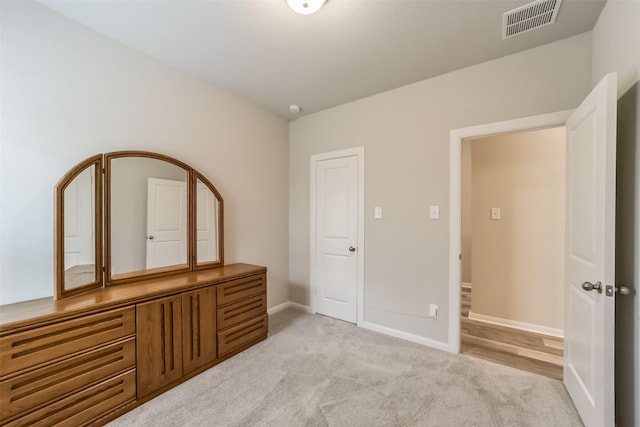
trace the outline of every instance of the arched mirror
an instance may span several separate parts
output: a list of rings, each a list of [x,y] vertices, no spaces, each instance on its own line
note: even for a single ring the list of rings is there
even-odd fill
[[[176,159],[156,153],[137,151],[119,151],[95,156],[82,162],[63,177],[56,187],[56,299],[104,286],[122,284],[145,278],[216,267],[224,265],[223,246],[223,199],[211,182],[188,165]],[[104,247],[102,235],[104,229]]]
[[[55,256],[56,282],[54,296],[58,299],[102,286],[102,155],[92,157],[77,165],[61,178],[56,187]]]
[[[106,243],[107,253],[106,263],[108,283],[120,282],[146,275],[190,269],[191,249],[189,243],[189,212],[190,196],[189,187],[191,168],[187,165],[169,157],[147,152],[117,152],[106,154],[106,202],[105,206],[107,235]]]

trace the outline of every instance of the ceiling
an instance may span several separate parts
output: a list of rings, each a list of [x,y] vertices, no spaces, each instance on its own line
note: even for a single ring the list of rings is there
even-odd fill
[[[502,13],[528,3],[520,0],[330,0],[314,15],[302,16],[292,11],[283,0],[39,0],[42,4],[98,32],[198,78],[203,79],[262,106],[287,119],[296,117],[287,110],[290,103],[302,106],[302,115],[318,111],[475,64],[575,35],[593,28],[605,0],[563,0],[555,24],[505,40],[501,38]]]

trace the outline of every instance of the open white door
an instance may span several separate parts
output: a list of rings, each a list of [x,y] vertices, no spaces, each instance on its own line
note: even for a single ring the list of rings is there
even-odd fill
[[[617,74],[608,74],[595,88],[570,117],[566,125],[567,156],[566,267],[564,369],[564,382],[586,427],[605,427],[614,425],[614,312],[615,298],[614,277],[616,146],[616,110]]]
[[[148,178],[147,209],[147,248],[146,269],[186,264],[187,252],[186,248],[187,236],[186,182],[154,178]]]

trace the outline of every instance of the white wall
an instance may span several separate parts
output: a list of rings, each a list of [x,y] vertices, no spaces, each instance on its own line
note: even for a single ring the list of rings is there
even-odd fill
[[[617,183],[618,189],[616,223],[616,278],[618,284],[636,288],[635,297],[617,297],[616,303],[616,421],[619,426],[640,426],[640,87],[637,83],[640,79],[640,0],[608,0],[593,30],[593,53],[592,83],[597,83],[606,73],[617,72],[619,80],[619,95],[624,95],[618,103],[618,174]]]
[[[126,149],[156,151],[182,160],[200,171],[215,184],[225,200],[225,261],[260,264],[269,267],[268,304],[273,306],[288,300],[288,169],[288,126],[286,121],[261,108],[203,82],[197,81],[73,22],[33,2],[1,2],[1,62],[0,255],[0,304],[50,296],[53,292],[53,187],[60,177],[75,164],[93,154]]]
[[[552,112],[576,107],[590,89],[591,35],[586,33],[568,39],[457,71],[297,119],[290,124],[290,276],[292,301],[309,305],[309,155],[357,146],[365,146],[365,286],[364,316],[366,321],[445,343],[448,331],[449,157],[449,134],[452,129]],[[439,320],[434,320],[427,317],[429,302],[440,305]],[[428,220],[429,205],[440,205],[441,220]],[[373,206],[383,206],[384,220],[373,220]]]
[[[565,156],[565,127],[489,136],[471,140],[471,164],[473,188],[471,196],[472,236],[472,278],[473,286],[470,318],[476,315],[529,324],[535,330],[550,329],[559,334],[563,330],[564,300]],[[500,208],[502,217],[498,220],[491,219],[491,208]]]
[[[592,32],[592,86],[594,86],[609,72],[618,72],[618,94],[622,95],[636,82],[640,79],[640,0],[608,0],[604,7]]]

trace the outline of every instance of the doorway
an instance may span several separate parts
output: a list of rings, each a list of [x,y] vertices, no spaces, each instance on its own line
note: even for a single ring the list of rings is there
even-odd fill
[[[311,306],[313,312],[358,324],[363,321],[364,251],[364,147],[350,149],[311,156],[310,175],[310,264]]]
[[[450,237],[449,254],[449,331],[448,335],[449,351],[455,353],[460,353],[461,296],[460,292],[461,274],[461,259],[462,255],[461,242],[462,238],[461,233],[462,167],[461,161],[462,149],[462,143],[464,139],[536,129],[563,126],[571,115],[572,110],[558,112],[512,120],[452,130],[450,136],[450,214],[449,233]]]
[[[464,139],[462,143],[462,182],[461,337],[461,352],[492,361],[558,379],[562,379],[563,351],[564,234],[565,176],[565,127],[555,127]]]

